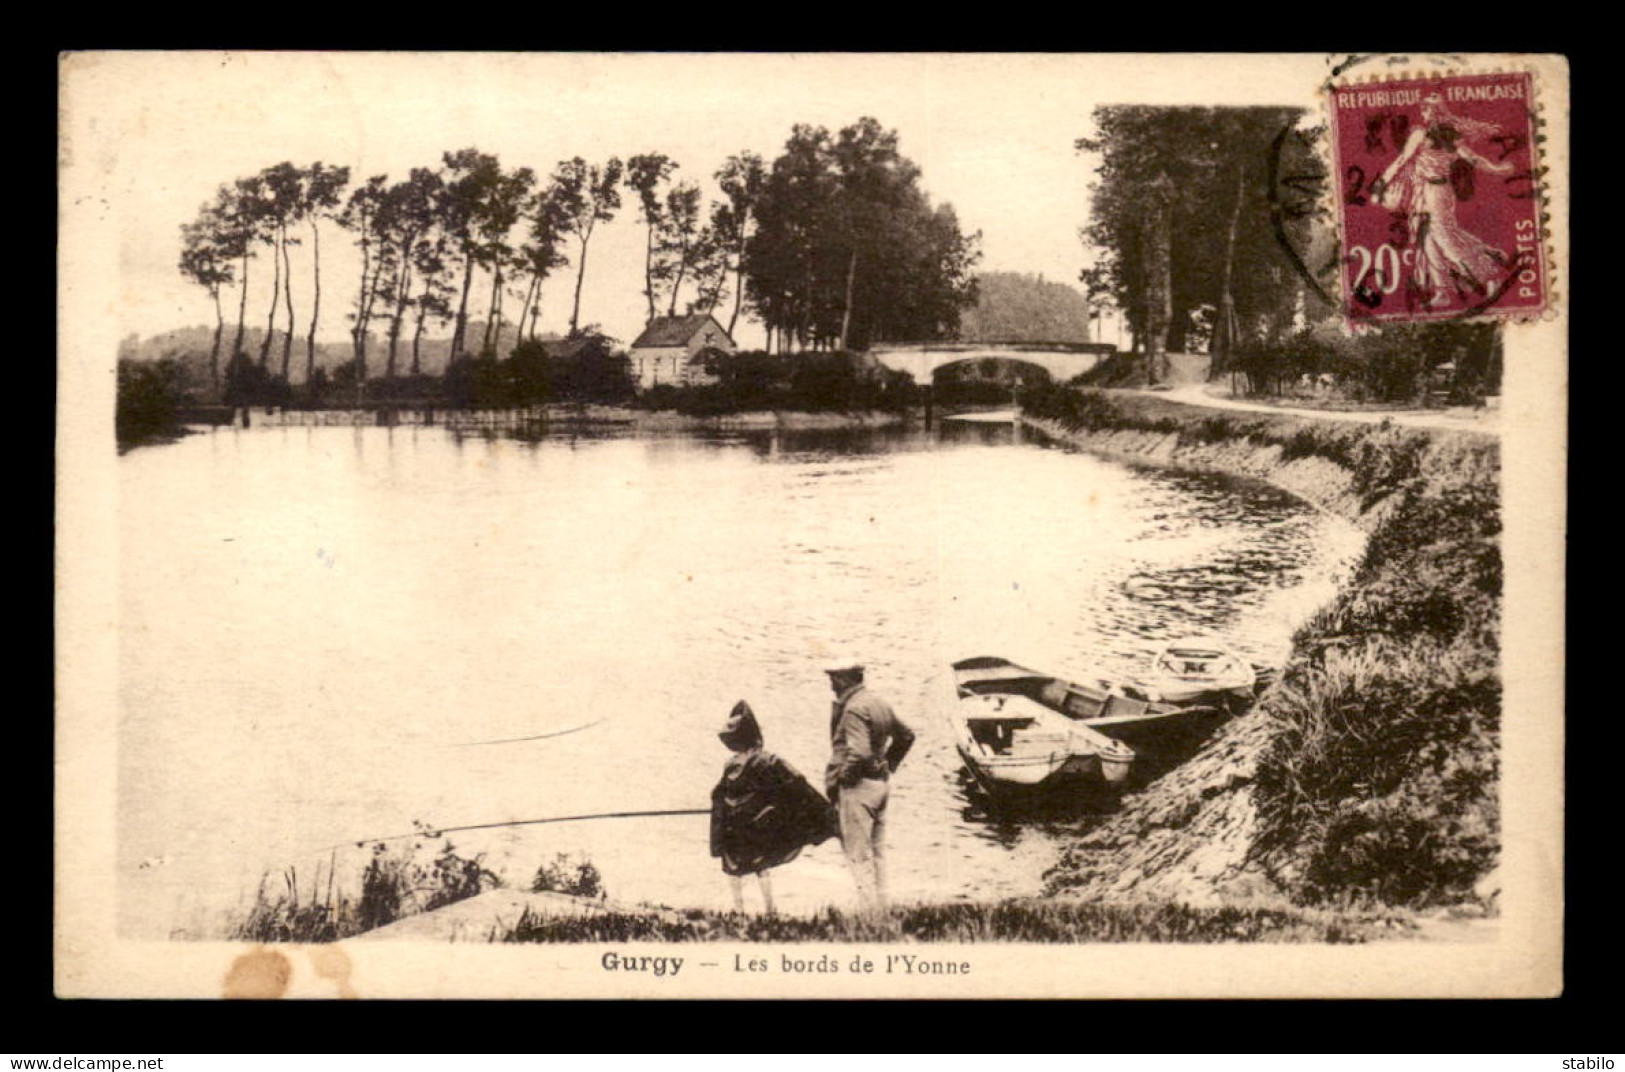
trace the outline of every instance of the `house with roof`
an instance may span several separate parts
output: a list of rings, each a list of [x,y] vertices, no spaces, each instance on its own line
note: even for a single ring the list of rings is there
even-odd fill
[[[633,377],[640,392],[661,384],[679,386],[714,384],[719,378],[707,366],[717,357],[736,353],[737,346],[719,322],[709,314],[693,314],[684,316],[661,316],[653,319],[633,343],[628,353]]]
[[[597,353],[605,349],[605,341],[602,337],[594,335],[585,335],[573,337],[563,337],[554,335],[538,337],[536,341],[540,343],[545,354],[550,358],[561,359],[577,358]]]

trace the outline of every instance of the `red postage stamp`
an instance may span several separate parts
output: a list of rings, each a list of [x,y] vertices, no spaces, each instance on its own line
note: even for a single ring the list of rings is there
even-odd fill
[[[1441,320],[1464,318],[1537,316],[1546,308],[1550,286],[1543,231],[1532,75],[1511,72],[1407,78],[1333,87],[1330,91],[1331,141],[1341,237],[1343,307],[1350,322]]]

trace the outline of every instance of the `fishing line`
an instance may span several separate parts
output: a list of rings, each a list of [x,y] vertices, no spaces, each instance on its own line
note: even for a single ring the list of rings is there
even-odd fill
[[[449,833],[491,829],[514,826],[547,824],[589,820],[700,815],[711,815],[711,808],[701,809],[654,810],[590,814],[488,823],[449,827],[433,827],[403,834],[361,839],[329,846],[318,851],[326,852],[342,848],[361,848],[366,845],[411,838],[434,839]]]
[[[557,737],[581,731],[603,723],[609,720],[607,716],[589,722],[561,730],[535,735],[510,738],[457,743],[447,747],[469,747],[531,741]]]

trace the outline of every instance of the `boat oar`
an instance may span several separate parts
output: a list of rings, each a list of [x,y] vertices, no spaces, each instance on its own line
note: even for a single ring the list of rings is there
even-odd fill
[[[587,814],[467,825],[451,827],[434,827],[409,833],[362,839],[353,842],[354,847],[360,848],[366,845],[410,838],[437,838],[447,833],[491,829],[514,826],[534,825],[592,820],[699,815],[711,815],[711,809],[697,809],[658,810]],[[328,847],[330,849],[349,847],[350,842]]]

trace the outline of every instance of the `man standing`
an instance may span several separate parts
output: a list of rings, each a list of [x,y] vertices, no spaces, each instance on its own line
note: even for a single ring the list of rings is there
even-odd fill
[[[853,872],[861,901],[872,911],[884,910],[886,902],[882,853],[890,774],[896,770],[915,741],[915,733],[899,720],[888,703],[864,687],[864,666],[852,660],[839,660],[827,670],[835,697],[831,723],[832,755],[826,773],[826,793],[836,806],[843,848]]]

